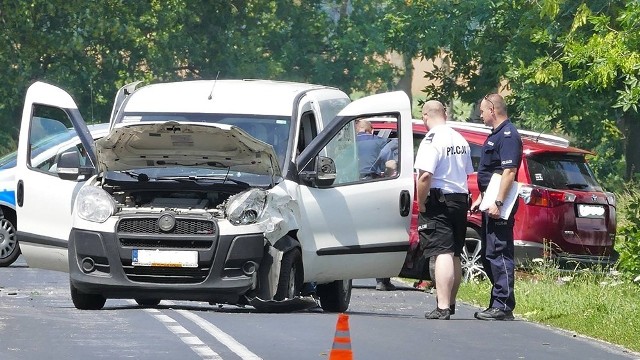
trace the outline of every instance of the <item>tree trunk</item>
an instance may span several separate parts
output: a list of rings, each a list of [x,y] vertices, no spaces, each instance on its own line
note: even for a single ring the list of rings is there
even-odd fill
[[[410,103],[413,109],[412,94],[412,81],[413,77],[414,69],[412,62],[413,59],[409,55],[402,54],[405,72],[404,73],[397,83],[394,90],[401,90],[405,92],[409,97]]]
[[[346,18],[348,15],[348,11],[350,0],[343,0],[340,7],[340,18]]]
[[[634,174],[640,174],[640,116],[636,115],[637,116],[625,116],[626,134],[627,134],[626,143],[626,148],[625,152],[626,156],[626,169],[625,180],[631,180]]]

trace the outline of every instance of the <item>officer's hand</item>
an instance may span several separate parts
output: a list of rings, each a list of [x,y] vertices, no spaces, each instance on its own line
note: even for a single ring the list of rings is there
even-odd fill
[[[500,218],[500,210],[495,204],[491,204],[487,210],[487,213],[491,218],[498,219]]]
[[[475,213],[479,211],[479,208],[482,198],[483,197],[479,196],[477,198],[472,204],[470,208],[470,212],[473,213]]]
[[[426,212],[426,206],[424,204],[420,204],[419,207],[419,212],[422,213]]]

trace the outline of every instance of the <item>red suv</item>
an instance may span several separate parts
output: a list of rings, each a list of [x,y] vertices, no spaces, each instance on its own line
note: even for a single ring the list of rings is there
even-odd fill
[[[579,268],[596,266],[609,267],[617,261],[618,253],[613,249],[616,230],[616,207],[614,194],[602,190],[584,157],[591,152],[570,146],[567,140],[557,136],[519,130],[523,143],[523,159],[516,180],[521,183],[519,203],[514,230],[516,265],[523,265],[535,258],[547,258],[555,260],[561,269],[572,270]],[[480,258],[480,240],[481,214],[468,215],[467,241],[462,259],[465,280],[483,273]],[[482,145],[492,130],[482,124],[448,121],[449,125],[459,131],[470,144],[473,166],[476,171],[480,162]],[[395,122],[371,121],[378,135],[391,138],[395,136]],[[413,127],[415,153],[427,130],[421,120],[414,120]],[[417,228],[417,203],[414,203],[411,237],[411,249],[415,249],[418,241]],[[468,185],[474,200],[479,195],[475,173],[469,177]],[[407,267],[413,266],[409,261],[401,275],[412,274]]]

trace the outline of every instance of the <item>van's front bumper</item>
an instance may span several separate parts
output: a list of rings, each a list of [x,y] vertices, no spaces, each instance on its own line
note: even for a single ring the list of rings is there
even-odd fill
[[[107,298],[126,298],[192,300],[235,304],[241,302],[244,294],[256,287],[258,269],[264,256],[265,242],[263,234],[222,235],[218,234],[174,234],[114,233],[75,229],[71,231],[69,243],[69,267],[71,284],[81,292],[89,294],[99,294]],[[197,252],[197,267],[164,266],[159,264],[148,266],[132,265],[133,250],[176,251]]]

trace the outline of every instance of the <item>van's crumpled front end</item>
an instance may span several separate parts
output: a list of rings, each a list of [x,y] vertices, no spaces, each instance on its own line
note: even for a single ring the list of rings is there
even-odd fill
[[[108,298],[133,298],[143,303],[155,303],[162,299],[207,301],[213,303],[244,304],[255,298],[272,300],[277,290],[281,253],[274,245],[289,232],[298,228],[297,204],[276,179],[279,171],[272,148],[233,128],[181,124],[177,131],[174,124],[145,124],[117,129],[98,144],[99,162],[103,172],[80,189],[76,198],[74,223],[69,242],[69,264],[72,293]],[[161,155],[168,139],[162,139],[165,135],[183,143],[204,144],[199,150],[175,151],[169,156]],[[217,144],[204,143],[205,135],[219,139]],[[217,156],[215,152],[236,153],[236,157]],[[162,133],[170,125],[171,131]]]

